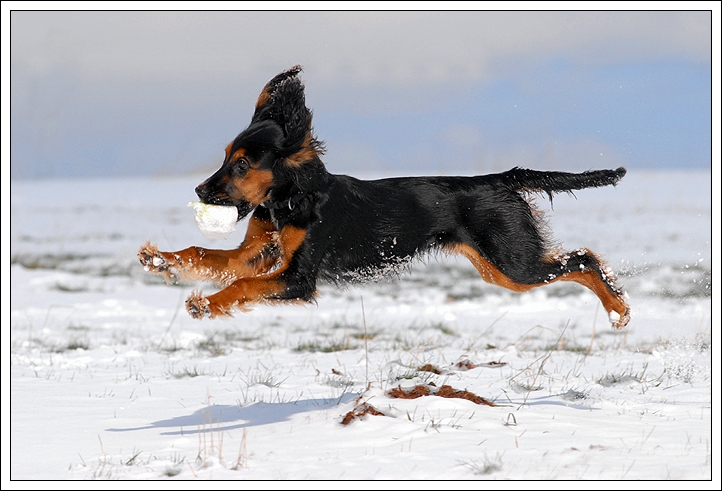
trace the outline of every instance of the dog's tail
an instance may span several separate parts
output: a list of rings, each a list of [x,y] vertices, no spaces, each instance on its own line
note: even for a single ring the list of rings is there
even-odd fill
[[[616,184],[626,173],[626,169],[622,167],[612,170],[593,170],[580,173],[573,173],[550,171],[537,171],[515,167],[510,170],[494,176],[500,184],[514,191],[545,192],[552,198],[553,193],[566,192],[592,187],[599,187]]]

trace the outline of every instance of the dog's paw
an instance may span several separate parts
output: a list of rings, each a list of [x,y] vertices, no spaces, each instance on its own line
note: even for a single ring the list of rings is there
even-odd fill
[[[160,252],[155,244],[151,244],[147,241],[140,249],[137,255],[138,258],[145,271],[157,274],[163,274],[167,283],[171,283],[175,273],[170,268],[176,264],[171,254]]]
[[[160,272],[167,268],[165,259],[161,255],[156,245],[146,242],[140,249],[137,256],[141,264],[146,271],[156,273]]]
[[[629,308],[627,308],[622,316],[615,311],[611,311],[608,313],[609,319],[614,329],[619,330],[623,329],[627,325],[631,319],[631,313]]]
[[[211,317],[210,301],[199,291],[194,290],[186,301],[186,308],[190,316],[196,319],[201,319],[205,317]]]
[[[202,319],[205,317],[211,318],[226,317],[232,317],[232,311],[238,308],[238,303],[236,302],[228,305],[218,298],[216,294],[209,297],[204,296],[199,290],[194,290],[186,301],[186,308],[190,316],[196,319]]]
[[[626,292],[620,291],[619,297],[621,301],[622,305],[617,307],[617,308],[608,312],[609,319],[614,329],[621,330],[631,321],[631,310],[629,304],[629,297]]]

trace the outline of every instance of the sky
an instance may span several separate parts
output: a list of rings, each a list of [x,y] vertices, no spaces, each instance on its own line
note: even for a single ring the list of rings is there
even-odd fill
[[[711,75],[712,15],[708,12],[561,12],[557,11],[387,12],[84,12],[15,11],[2,17],[10,25],[10,168],[12,180],[76,177],[156,176],[211,172],[221,164],[225,146],[248,125],[259,93],[270,77],[294,65],[303,64],[307,104],[314,112],[315,135],[326,143],[325,163],[330,172],[362,175],[377,173],[407,175],[498,172],[516,165],[541,169],[582,170],[623,165],[630,169],[709,169],[711,165]]]

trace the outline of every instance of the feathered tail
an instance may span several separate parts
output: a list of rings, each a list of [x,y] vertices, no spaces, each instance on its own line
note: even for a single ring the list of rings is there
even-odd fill
[[[616,184],[626,173],[626,169],[622,167],[612,170],[593,170],[580,173],[573,173],[550,171],[537,171],[515,167],[508,171],[496,175],[500,182],[512,190],[542,191],[547,193],[556,192],[567,192],[592,187],[599,187]]]
[[[552,199],[553,193],[566,192],[592,187],[600,187],[610,185],[615,185],[626,175],[626,169],[622,167],[612,170],[592,170],[579,173],[572,173],[552,171],[537,171],[515,167],[508,171],[491,176],[497,182],[513,191],[545,192]]]

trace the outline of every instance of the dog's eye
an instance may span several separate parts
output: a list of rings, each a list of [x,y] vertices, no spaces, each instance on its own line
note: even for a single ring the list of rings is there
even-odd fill
[[[250,165],[246,159],[241,158],[234,163],[234,168],[239,172],[244,172],[248,170],[250,166]]]

